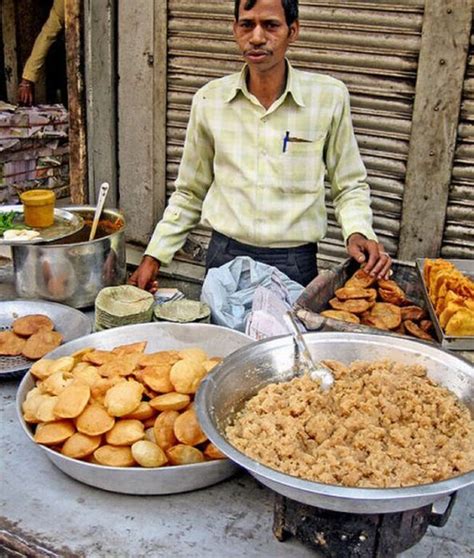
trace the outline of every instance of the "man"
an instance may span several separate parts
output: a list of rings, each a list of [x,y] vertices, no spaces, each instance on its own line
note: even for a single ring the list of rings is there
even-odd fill
[[[367,271],[378,277],[388,276],[391,260],[377,241],[371,225],[372,217],[365,169],[361,160],[352,127],[348,91],[342,83],[330,77],[294,70],[285,57],[288,46],[297,39],[299,31],[298,0],[235,0],[234,37],[246,63],[241,73],[211,81],[195,94],[183,154],[174,193],[137,269],[130,278],[130,283],[154,291],[157,287],[156,280],[161,264],[168,264],[177,250],[183,245],[187,234],[201,220],[213,229],[206,264],[207,268],[219,266],[240,255],[247,255],[276,267],[301,284],[306,285],[316,276],[316,243],[326,235],[327,221],[324,196],[324,174],[326,169],[332,185],[332,196],[349,255],[364,264]]]
[[[32,51],[25,65],[18,91],[18,102],[23,105],[30,106],[34,103],[34,87],[44,66],[47,54],[51,46],[64,26],[65,20],[65,15],[64,0],[55,0],[48,17],[39,34],[35,41]]]

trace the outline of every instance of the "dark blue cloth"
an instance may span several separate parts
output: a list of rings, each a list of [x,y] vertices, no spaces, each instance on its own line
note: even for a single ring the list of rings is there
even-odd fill
[[[206,272],[211,268],[219,267],[239,256],[247,256],[256,261],[275,267],[294,281],[304,286],[308,285],[318,273],[316,256],[317,252],[317,245],[313,243],[291,248],[262,248],[241,243],[213,230],[206,258]]]

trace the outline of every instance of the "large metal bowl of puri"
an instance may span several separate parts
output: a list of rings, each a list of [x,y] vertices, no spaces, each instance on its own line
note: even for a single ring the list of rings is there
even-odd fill
[[[202,427],[211,441],[231,459],[246,469],[266,486],[287,497],[305,504],[330,510],[351,513],[386,513],[415,509],[434,502],[474,482],[474,471],[436,483],[399,488],[354,488],[319,483],[291,476],[268,467],[245,455],[230,444],[224,431],[245,402],[267,384],[289,380],[294,362],[294,347],[292,337],[284,336],[261,341],[245,347],[228,357],[214,369],[213,374],[202,382],[196,398],[198,415]],[[429,377],[450,390],[463,401],[474,415],[474,369],[470,363],[430,344],[396,336],[358,333],[306,333],[304,337],[314,359],[335,359],[345,363],[361,360],[373,361],[387,359],[407,364],[420,364],[426,367]]]
[[[86,223],[83,229],[69,236],[50,243],[16,245],[11,247],[14,270],[15,286],[18,296],[22,298],[43,299],[61,303],[76,308],[82,308],[93,305],[97,295],[102,288],[123,284],[126,278],[125,236],[125,219],[121,213],[112,209],[104,209],[100,219],[122,223],[118,229],[108,233],[99,224],[97,237],[89,242],[90,225],[86,222],[92,222],[95,208],[91,206],[72,206],[65,209],[83,218]]]
[[[39,451],[44,452],[54,465],[71,477],[86,484],[109,491],[129,494],[146,495],[171,494],[193,490],[212,485],[229,477],[236,471],[237,467],[231,460],[224,459],[194,464],[151,468],[132,467],[126,468],[102,466],[70,458],[45,446],[37,445]],[[68,355],[80,349],[88,347],[109,350],[119,345],[147,340],[146,353],[164,350],[178,350],[188,347],[200,347],[211,356],[225,357],[234,351],[249,343],[251,339],[242,333],[219,326],[204,324],[177,324],[164,322],[130,325],[112,329],[88,335],[65,344],[48,354],[46,358],[57,358]],[[18,418],[28,438],[34,443],[32,426],[24,421],[21,406],[27,394],[34,386],[34,379],[29,371],[20,384],[16,401]],[[32,463],[32,472],[36,466]]]

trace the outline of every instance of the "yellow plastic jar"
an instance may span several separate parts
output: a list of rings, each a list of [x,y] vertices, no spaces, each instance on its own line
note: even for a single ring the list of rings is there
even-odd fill
[[[54,221],[55,193],[52,190],[38,189],[23,192],[20,196],[24,209],[24,220],[26,225],[31,227],[44,228],[53,225]]]

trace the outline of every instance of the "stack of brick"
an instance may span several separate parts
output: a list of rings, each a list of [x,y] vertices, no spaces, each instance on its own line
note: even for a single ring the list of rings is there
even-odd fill
[[[0,204],[10,204],[19,203],[19,194],[26,190],[41,188],[54,190],[57,198],[69,196],[69,172],[68,111],[61,105],[41,105],[33,107],[18,107],[0,102]]]

